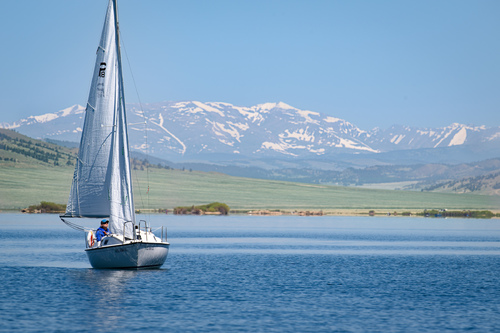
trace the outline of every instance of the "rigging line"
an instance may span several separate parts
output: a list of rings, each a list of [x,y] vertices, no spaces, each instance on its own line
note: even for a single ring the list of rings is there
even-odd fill
[[[60,218],[62,221],[64,223],[70,227],[76,230],[80,231],[84,231],[84,232],[92,230],[93,229],[86,228],[77,224],[66,220],[61,217]]]
[[[147,189],[146,197],[147,205],[145,206],[142,197],[142,192],[139,186],[139,191],[143,207],[146,207],[148,212],[150,212],[150,201],[149,190],[150,186],[149,171],[149,150],[148,137],[147,118],[145,114],[140,96],[133,73],[127,51],[124,41],[122,36],[121,41],[129,69],[136,94],[139,102],[139,106],[141,114],[144,119],[145,134],[146,162],[147,160],[146,167],[146,175]],[[150,221],[150,213],[148,213],[148,218]],[[137,172],[136,177],[137,183],[139,183],[137,178]]]

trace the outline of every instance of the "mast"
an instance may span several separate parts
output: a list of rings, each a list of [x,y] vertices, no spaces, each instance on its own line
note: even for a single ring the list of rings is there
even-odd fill
[[[122,105],[123,109],[123,113],[126,119],[125,104],[125,99],[123,83],[122,66],[121,52],[120,41],[120,35],[118,18],[118,14],[117,1],[113,0],[114,17],[115,27],[115,36],[117,53],[118,69],[119,80],[120,92],[120,102]]]
[[[112,0],[114,16],[116,49],[117,55],[118,79],[118,114],[116,126],[115,128],[119,129],[118,136],[121,136],[122,140],[118,140],[122,145],[119,150],[122,151],[123,158],[120,164],[121,168],[120,169],[126,173],[126,178],[128,181],[126,185],[128,194],[129,195],[121,199],[124,201],[128,201],[128,205],[131,210],[131,218],[134,225],[135,223],[135,212],[133,196],[131,172],[130,167],[130,156],[128,134],[128,130],[126,113],[125,102],[124,83],[123,76],[121,52],[120,33],[118,15],[118,11],[117,0]]]

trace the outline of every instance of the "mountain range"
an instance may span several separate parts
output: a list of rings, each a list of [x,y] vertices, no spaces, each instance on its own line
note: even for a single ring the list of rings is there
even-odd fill
[[[500,156],[500,127],[474,126],[454,123],[445,127],[418,128],[409,126],[393,126],[383,129],[362,130],[348,121],[313,111],[299,109],[282,102],[261,104],[249,107],[243,107],[221,102],[184,101],[147,104],[128,104],[129,137],[132,151],[142,152],[160,159],[200,161],[275,159],[293,161],[303,160],[330,161],[371,159],[375,162],[362,162],[363,166],[403,159],[406,164],[408,159],[423,154],[422,159],[446,155],[453,156],[452,162],[469,162],[458,158],[465,150],[474,159]],[[85,109],[78,104],[60,111],[33,116],[11,123],[0,123],[0,128],[13,129],[34,138],[79,142]],[[472,156],[479,152],[482,156]]]
[[[409,126],[393,126],[383,129],[363,130],[345,120],[312,111],[298,109],[283,103],[266,103],[251,107],[242,107],[220,102],[214,103],[189,102],[168,102],[141,105],[127,104],[130,143],[133,158],[171,168],[223,173],[234,176],[313,183],[364,186],[373,186],[381,188],[463,192],[469,191],[487,194],[499,194],[500,128],[457,124],[439,128],[416,128]],[[27,136],[70,147],[78,147],[85,111],[84,107],[75,105],[60,111],[28,117],[12,123],[0,123],[0,128],[12,129]]]

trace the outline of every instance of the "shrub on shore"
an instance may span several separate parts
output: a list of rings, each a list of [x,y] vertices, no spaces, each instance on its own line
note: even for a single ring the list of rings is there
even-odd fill
[[[223,203],[215,202],[205,205],[196,206],[174,207],[174,214],[185,214],[202,215],[206,213],[219,213],[222,215],[228,215],[230,210],[229,206]]]
[[[29,208],[23,210],[23,212],[34,213],[64,213],[66,209],[66,205],[64,204],[59,204],[51,202],[42,201],[39,205],[32,205],[28,207]]]
[[[497,215],[492,212],[487,210],[481,211],[466,210],[460,211],[437,210],[424,210],[426,211],[416,214],[420,216],[431,217],[458,217],[481,218],[485,218],[489,219]]]

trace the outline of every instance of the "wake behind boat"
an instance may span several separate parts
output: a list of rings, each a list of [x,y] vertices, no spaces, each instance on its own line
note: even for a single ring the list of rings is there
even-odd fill
[[[124,92],[116,0],[109,0],[103,29],[97,53],[93,77],[90,90],[77,160],[67,207],[65,214],[60,217],[63,222],[76,229],[87,231],[87,255],[93,268],[158,268],[162,266],[168,254],[169,244],[165,239],[155,236],[147,224],[136,223],[132,186]],[[109,234],[97,242],[94,230],[88,230],[71,221],[70,218],[109,218]]]

